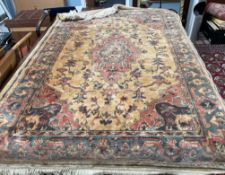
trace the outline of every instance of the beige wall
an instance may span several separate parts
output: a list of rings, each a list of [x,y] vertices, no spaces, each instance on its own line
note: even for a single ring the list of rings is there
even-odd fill
[[[64,6],[64,0],[14,0],[15,6],[16,7],[16,11],[17,13],[21,11],[21,10],[25,10],[40,9],[52,7],[57,7]]]

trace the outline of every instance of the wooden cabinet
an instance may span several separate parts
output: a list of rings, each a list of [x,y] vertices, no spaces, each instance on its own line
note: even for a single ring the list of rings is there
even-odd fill
[[[61,7],[65,5],[65,4],[64,0],[14,0],[15,5],[16,9],[17,14],[18,13],[23,10],[26,10],[41,9],[55,7]]]

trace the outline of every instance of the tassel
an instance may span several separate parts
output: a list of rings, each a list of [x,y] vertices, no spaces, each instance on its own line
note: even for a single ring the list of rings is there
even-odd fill
[[[204,175],[213,173],[218,174],[219,174],[225,171],[213,170],[203,170],[189,169],[167,168],[156,168],[158,167],[152,168],[133,167],[109,166],[102,167],[86,166],[80,166],[76,165],[72,166],[68,166],[64,165],[60,166],[43,166],[21,165],[15,166],[17,165],[4,165],[6,166],[1,165],[0,168],[0,175],[155,175],[159,174],[176,175],[194,175],[192,174]]]

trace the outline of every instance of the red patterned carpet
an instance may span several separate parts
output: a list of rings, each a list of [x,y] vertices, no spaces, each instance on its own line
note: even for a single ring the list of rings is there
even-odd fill
[[[216,84],[221,95],[225,100],[225,45],[211,45],[204,40],[201,39],[201,41],[197,41],[195,45],[208,70],[211,74],[215,83]]]

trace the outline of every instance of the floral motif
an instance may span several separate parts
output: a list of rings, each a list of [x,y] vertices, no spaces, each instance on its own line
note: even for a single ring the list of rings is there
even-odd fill
[[[124,72],[129,70],[131,66],[130,62],[134,61],[135,58],[137,54],[137,49],[131,44],[129,40],[124,37],[124,36],[116,34],[112,34],[108,39],[107,37],[105,41],[103,38],[103,44],[100,43],[95,49],[94,47],[93,56],[93,61],[97,63],[97,70],[101,72],[104,77],[108,80],[112,81],[116,81],[119,78],[117,74],[121,72]]]

